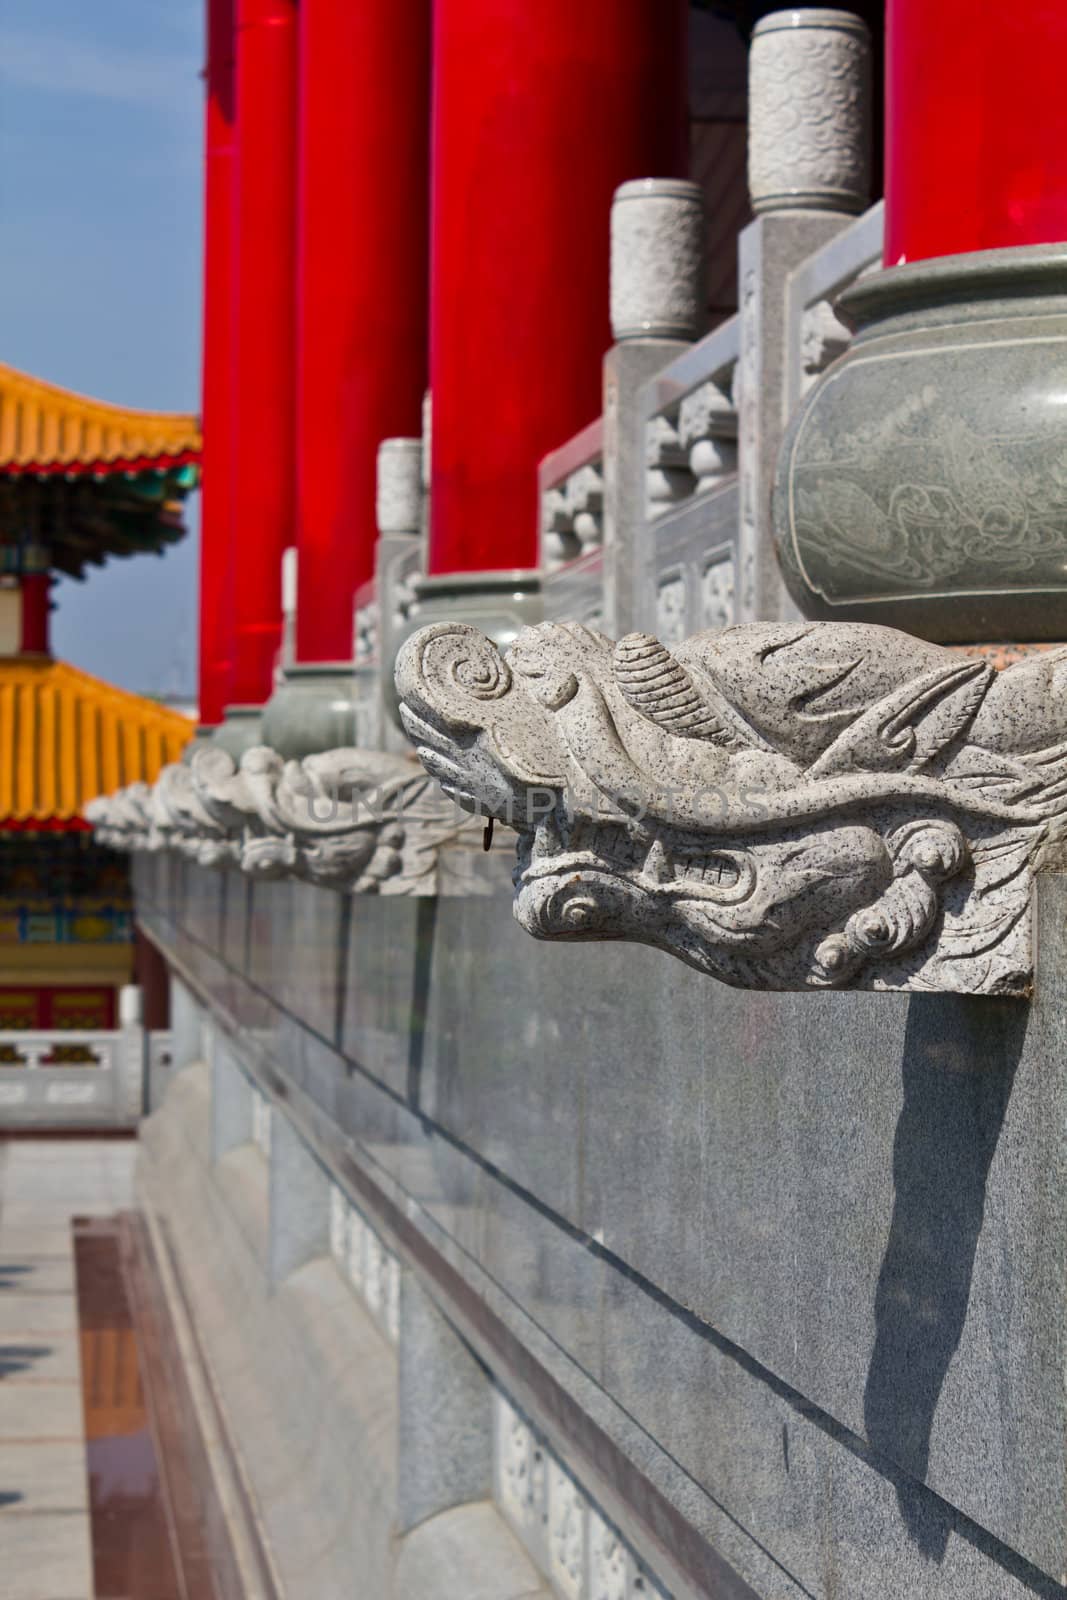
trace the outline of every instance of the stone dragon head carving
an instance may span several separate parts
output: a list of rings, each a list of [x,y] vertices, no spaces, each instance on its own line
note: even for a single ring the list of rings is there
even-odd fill
[[[514,915],[533,936],[548,939],[632,939],[658,946],[730,984],[779,989],[847,987],[1025,994],[1031,982],[1030,899],[1035,860],[1060,835],[1067,806],[1067,650],[1034,656],[1004,670],[883,627],[839,623],[749,624],[695,636],[671,652],[648,634],[632,634],[616,643],[581,625],[549,623],[522,632],[505,655],[469,625],[440,623],[413,634],[398,656],[396,677],[404,725],[424,765],[460,803],[519,831]]]
[[[463,820],[442,804],[436,787],[411,758],[355,748],[340,748],[289,762],[265,745],[246,751],[239,764],[221,747],[205,744],[194,751],[190,761],[165,767],[154,785],[139,783],[90,803],[85,812],[102,843],[125,849],[175,849],[204,866],[235,865],[258,879],[296,876],[325,886],[365,893],[424,893],[433,891],[438,847],[454,836]]]

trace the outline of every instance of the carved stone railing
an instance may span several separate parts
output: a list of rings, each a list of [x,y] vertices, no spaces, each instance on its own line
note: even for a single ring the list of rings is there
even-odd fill
[[[480,837],[476,825],[443,797],[410,757],[354,748],[338,749],[290,762],[262,745],[244,753],[239,766],[227,751],[207,743],[195,749],[189,763],[166,766],[154,786],[139,783],[89,803],[85,813],[101,842],[115,849],[158,851],[171,848],[208,867],[232,865],[259,879],[296,877],[327,886],[361,893],[432,894],[438,891],[438,854],[446,844],[474,850]]]
[[[400,1262],[363,1214],[336,1185],[331,1185],[329,1234],[331,1255],[338,1270],[393,1345],[399,1340]]]
[[[645,386],[644,397],[647,474],[647,510],[650,520],[660,517],[695,495],[706,494],[737,473],[737,415],[732,391],[740,348],[738,319],[733,317],[672,362]]]
[[[0,1034],[0,1119],[11,1125],[64,1127],[82,1122],[111,1126],[133,1126],[142,1114],[145,1059],[145,1031],[137,1024],[128,1024],[114,1030],[7,1031]]]
[[[116,1065],[118,1051],[123,1035],[117,1031],[64,1031],[36,1033],[16,1031],[0,1034],[0,1083],[4,1082],[3,1071],[12,1068],[34,1071],[44,1068],[59,1067],[109,1071]]]
[[[356,669],[368,671],[378,668],[380,657],[380,616],[376,580],[372,578],[358,588],[355,594],[353,636],[353,658]]]
[[[735,581],[739,506],[737,489],[738,427],[734,388],[740,350],[740,318],[734,317],[676,358],[643,387],[641,398],[646,446],[646,517],[641,531],[644,605],[638,609],[638,621],[671,643],[698,629],[730,626],[735,619]]]
[[[498,1508],[539,1569],[551,1581],[554,1591],[575,1600],[667,1600],[634,1552],[592,1504],[564,1463],[497,1388],[493,1392],[493,1496]]]
[[[851,344],[851,332],[837,316],[834,307],[839,294],[861,276],[881,266],[884,231],[884,203],[879,201],[810,256],[791,274],[787,284],[785,376],[787,418],[820,375]]]
[[[601,545],[603,538],[603,425],[599,418],[544,458],[539,467],[538,482],[541,513],[541,567],[547,573]]]
[[[568,615],[596,626],[603,619],[603,518],[604,502],[602,418],[596,420],[544,458],[539,465],[540,559],[544,582],[544,608],[549,617]]]
[[[424,764],[459,799],[519,832],[515,915],[539,939],[629,939],[659,946],[734,986],[777,989],[866,988],[1025,995],[1032,982],[1031,897],[1034,870],[1063,836],[1067,802],[1067,651],[1028,658],[1003,670],[883,627],[805,623],[755,624],[691,638],[673,653],[648,634],[633,633],[616,643],[580,625],[546,624],[523,632],[505,656],[470,626],[442,624],[419,631],[404,647],[396,668],[403,720]]]

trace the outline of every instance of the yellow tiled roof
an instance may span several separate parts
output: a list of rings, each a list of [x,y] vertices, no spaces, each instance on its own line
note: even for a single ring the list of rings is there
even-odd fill
[[[91,399],[43,381],[0,363],[0,474],[8,475],[123,471],[170,467],[199,461],[203,442],[198,418],[190,414],[130,410]]]
[[[82,810],[90,799],[137,780],[153,782],[165,764],[175,761],[195,731],[189,718],[154,702],[113,687],[65,663],[44,659],[0,658],[0,829],[54,823],[80,824]]]

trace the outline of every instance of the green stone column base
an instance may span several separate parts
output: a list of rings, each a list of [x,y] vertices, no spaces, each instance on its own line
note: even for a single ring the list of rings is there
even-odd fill
[[[327,750],[352,746],[356,743],[355,670],[351,661],[307,664],[296,664],[286,667],[271,699],[263,710],[260,742],[269,746],[287,759],[298,759]]]

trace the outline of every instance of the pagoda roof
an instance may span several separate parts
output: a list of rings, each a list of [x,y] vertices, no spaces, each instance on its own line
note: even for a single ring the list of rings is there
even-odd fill
[[[86,397],[0,363],[0,474],[5,476],[94,475],[162,470],[199,463],[203,439],[198,418],[192,414],[127,409]]]
[[[68,664],[43,657],[0,658],[0,830],[81,830],[87,826],[81,814],[88,801],[137,780],[153,783],[165,764],[176,761],[196,729],[189,718],[146,698],[118,689]]]
[[[197,482],[203,442],[197,417],[189,414],[125,409],[76,394],[0,363],[0,571],[39,570],[42,559],[56,571],[80,578],[88,565],[100,565],[109,557],[159,552],[183,536],[182,502]]]

